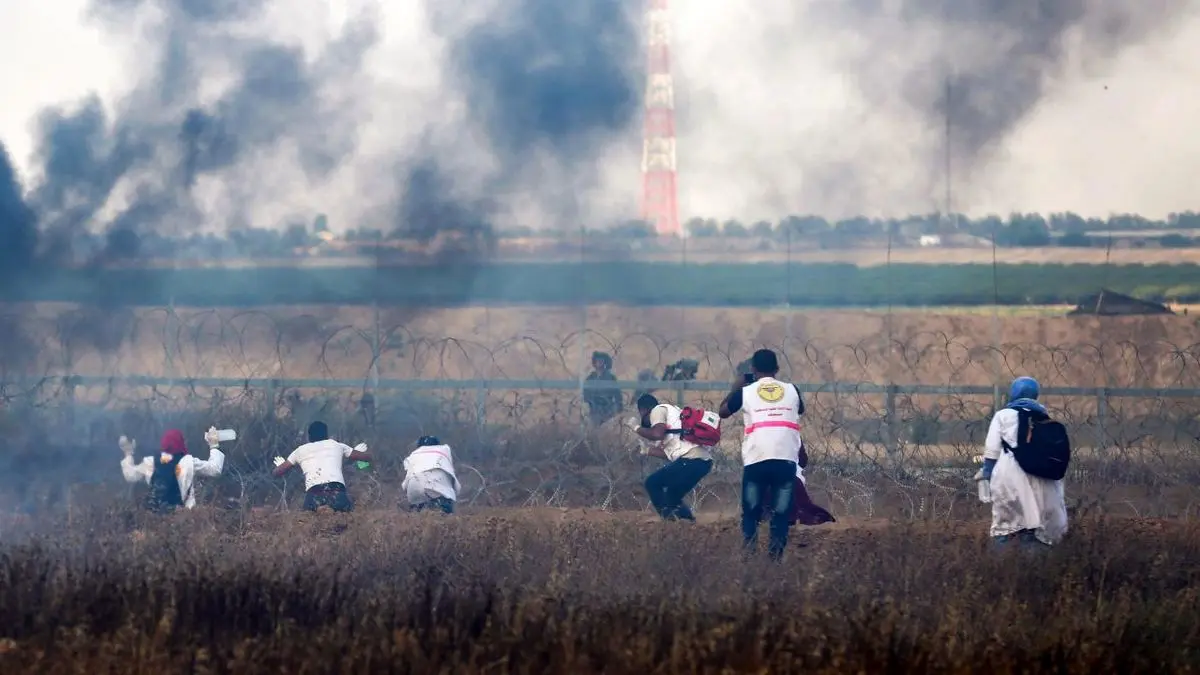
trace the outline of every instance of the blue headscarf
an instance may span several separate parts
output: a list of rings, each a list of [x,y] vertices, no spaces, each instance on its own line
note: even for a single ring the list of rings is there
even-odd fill
[[[1026,376],[1015,378],[1010,387],[1010,392],[1008,407],[1026,409],[1046,414],[1046,408],[1037,401],[1040,391],[1040,385],[1034,378]]]
[[[1024,409],[1038,412],[1042,414],[1047,414],[1045,407],[1037,401],[1040,391],[1040,386],[1036,379],[1026,376],[1015,378],[1010,387],[1008,408]],[[997,460],[985,459],[982,468],[982,479],[990,480]]]

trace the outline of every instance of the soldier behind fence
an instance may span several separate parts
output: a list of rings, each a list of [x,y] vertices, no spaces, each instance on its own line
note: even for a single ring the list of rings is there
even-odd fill
[[[202,460],[190,454],[182,432],[177,429],[170,429],[162,437],[158,457],[148,456],[135,465],[132,458],[137,442],[121,436],[118,443],[124,455],[121,464],[124,479],[129,483],[144,482],[151,486],[145,502],[146,509],[161,513],[171,512],[180,507],[191,509],[196,505],[194,485],[196,477],[217,477],[222,473],[225,457],[219,448],[219,432],[213,427],[203,436],[210,449],[209,460]]]
[[[436,436],[423,436],[418,440],[416,449],[404,460],[405,477],[402,486],[406,493],[412,511],[422,511],[435,507],[448,515],[453,513],[460,485],[454,466],[452,450],[449,445],[441,443]]]
[[[589,418],[593,424],[598,426],[619,413],[622,407],[622,396],[619,388],[615,385],[584,389],[584,400],[588,407]],[[613,362],[612,357],[606,353],[597,351],[592,354],[591,364],[593,371],[586,377],[586,382],[616,382],[616,377],[612,372]]]
[[[361,443],[353,448],[329,438],[327,424],[316,420],[308,428],[309,442],[298,447],[287,458],[275,457],[274,476],[281,477],[294,467],[298,465],[304,474],[306,493],[303,509],[313,512],[324,506],[338,512],[349,512],[353,510],[353,503],[348,494],[344,478],[343,465],[345,461],[357,461],[370,462],[372,458],[365,443]]]

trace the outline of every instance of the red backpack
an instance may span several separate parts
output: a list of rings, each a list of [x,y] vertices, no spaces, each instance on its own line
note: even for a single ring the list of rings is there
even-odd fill
[[[684,407],[681,411],[681,429],[671,431],[679,434],[683,439],[701,446],[714,446],[718,444],[721,438],[720,425],[720,419],[717,414],[700,408]]]

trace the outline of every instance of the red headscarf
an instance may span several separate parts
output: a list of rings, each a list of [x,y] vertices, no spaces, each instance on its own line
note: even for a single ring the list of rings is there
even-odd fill
[[[187,455],[188,453],[184,437],[181,431],[177,429],[169,429],[163,436],[161,442],[161,451],[173,455]]]

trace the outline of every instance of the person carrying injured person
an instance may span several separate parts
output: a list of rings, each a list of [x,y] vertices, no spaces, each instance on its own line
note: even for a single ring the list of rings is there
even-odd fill
[[[682,426],[682,410],[676,406],[660,402],[653,395],[644,394],[636,402],[641,419],[631,417],[626,423],[640,438],[652,443],[642,445],[642,453],[667,460],[667,464],[646,478],[645,486],[651,502],[659,516],[668,521],[680,520],[695,521],[695,516],[683,500],[712,470],[713,457],[710,449],[683,438],[678,432]]]
[[[990,534],[996,544],[1001,545],[1014,541],[1022,546],[1043,547],[1059,543],[1069,527],[1062,480],[1052,480],[1028,474],[1010,449],[1017,448],[1022,411],[1045,417],[1047,409],[1037,401],[1040,390],[1038,382],[1030,377],[1018,377],[1011,383],[1009,403],[993,415],[986,438],[983,466],[976,475],[977,480],[987,481],[992,511]]]
[[[460,484],[455,471],[452,452],[449,445],[441,443],[436,436],[423,436],[418,440],[416,449],[404,460],[405,477],[402,486],[406,493],[410,511],[422,511],[436,508],[447,514],[453,514]]]
[[[172,512],[178,508],[192,509],[196,506],[195,481],[197,477],[215,478],[221,475],[226,458],[219,448],[219,437],[217,429],[213,427],[203,436],[210,449],[208,460],[202,460],[189,453],[183,433],[177,429],[170,429],[162,437],[158,455],[144,457],[140,463],[134,464],[133,454],[136,449],[136,441],[121,435],[118,443],[124,455],[121,464],[124,479],[131,483],[145,482],[151,487],[144,504],[147,509],[160,513]]]
[[[352,512],[354,506],[346,488],[343,469],[344,462],[349,461],[371,462],[372,458],[365,443],[361,443],[352,448],[329,437],[328,428],[324,422],[314,421],[308,428],[309,442],[298,447],[286,458],[276,456],[274,475],[280,478],[297,465],[304,474],[306,493],[303,510],[314,511],[326,506],[336,512]]]

